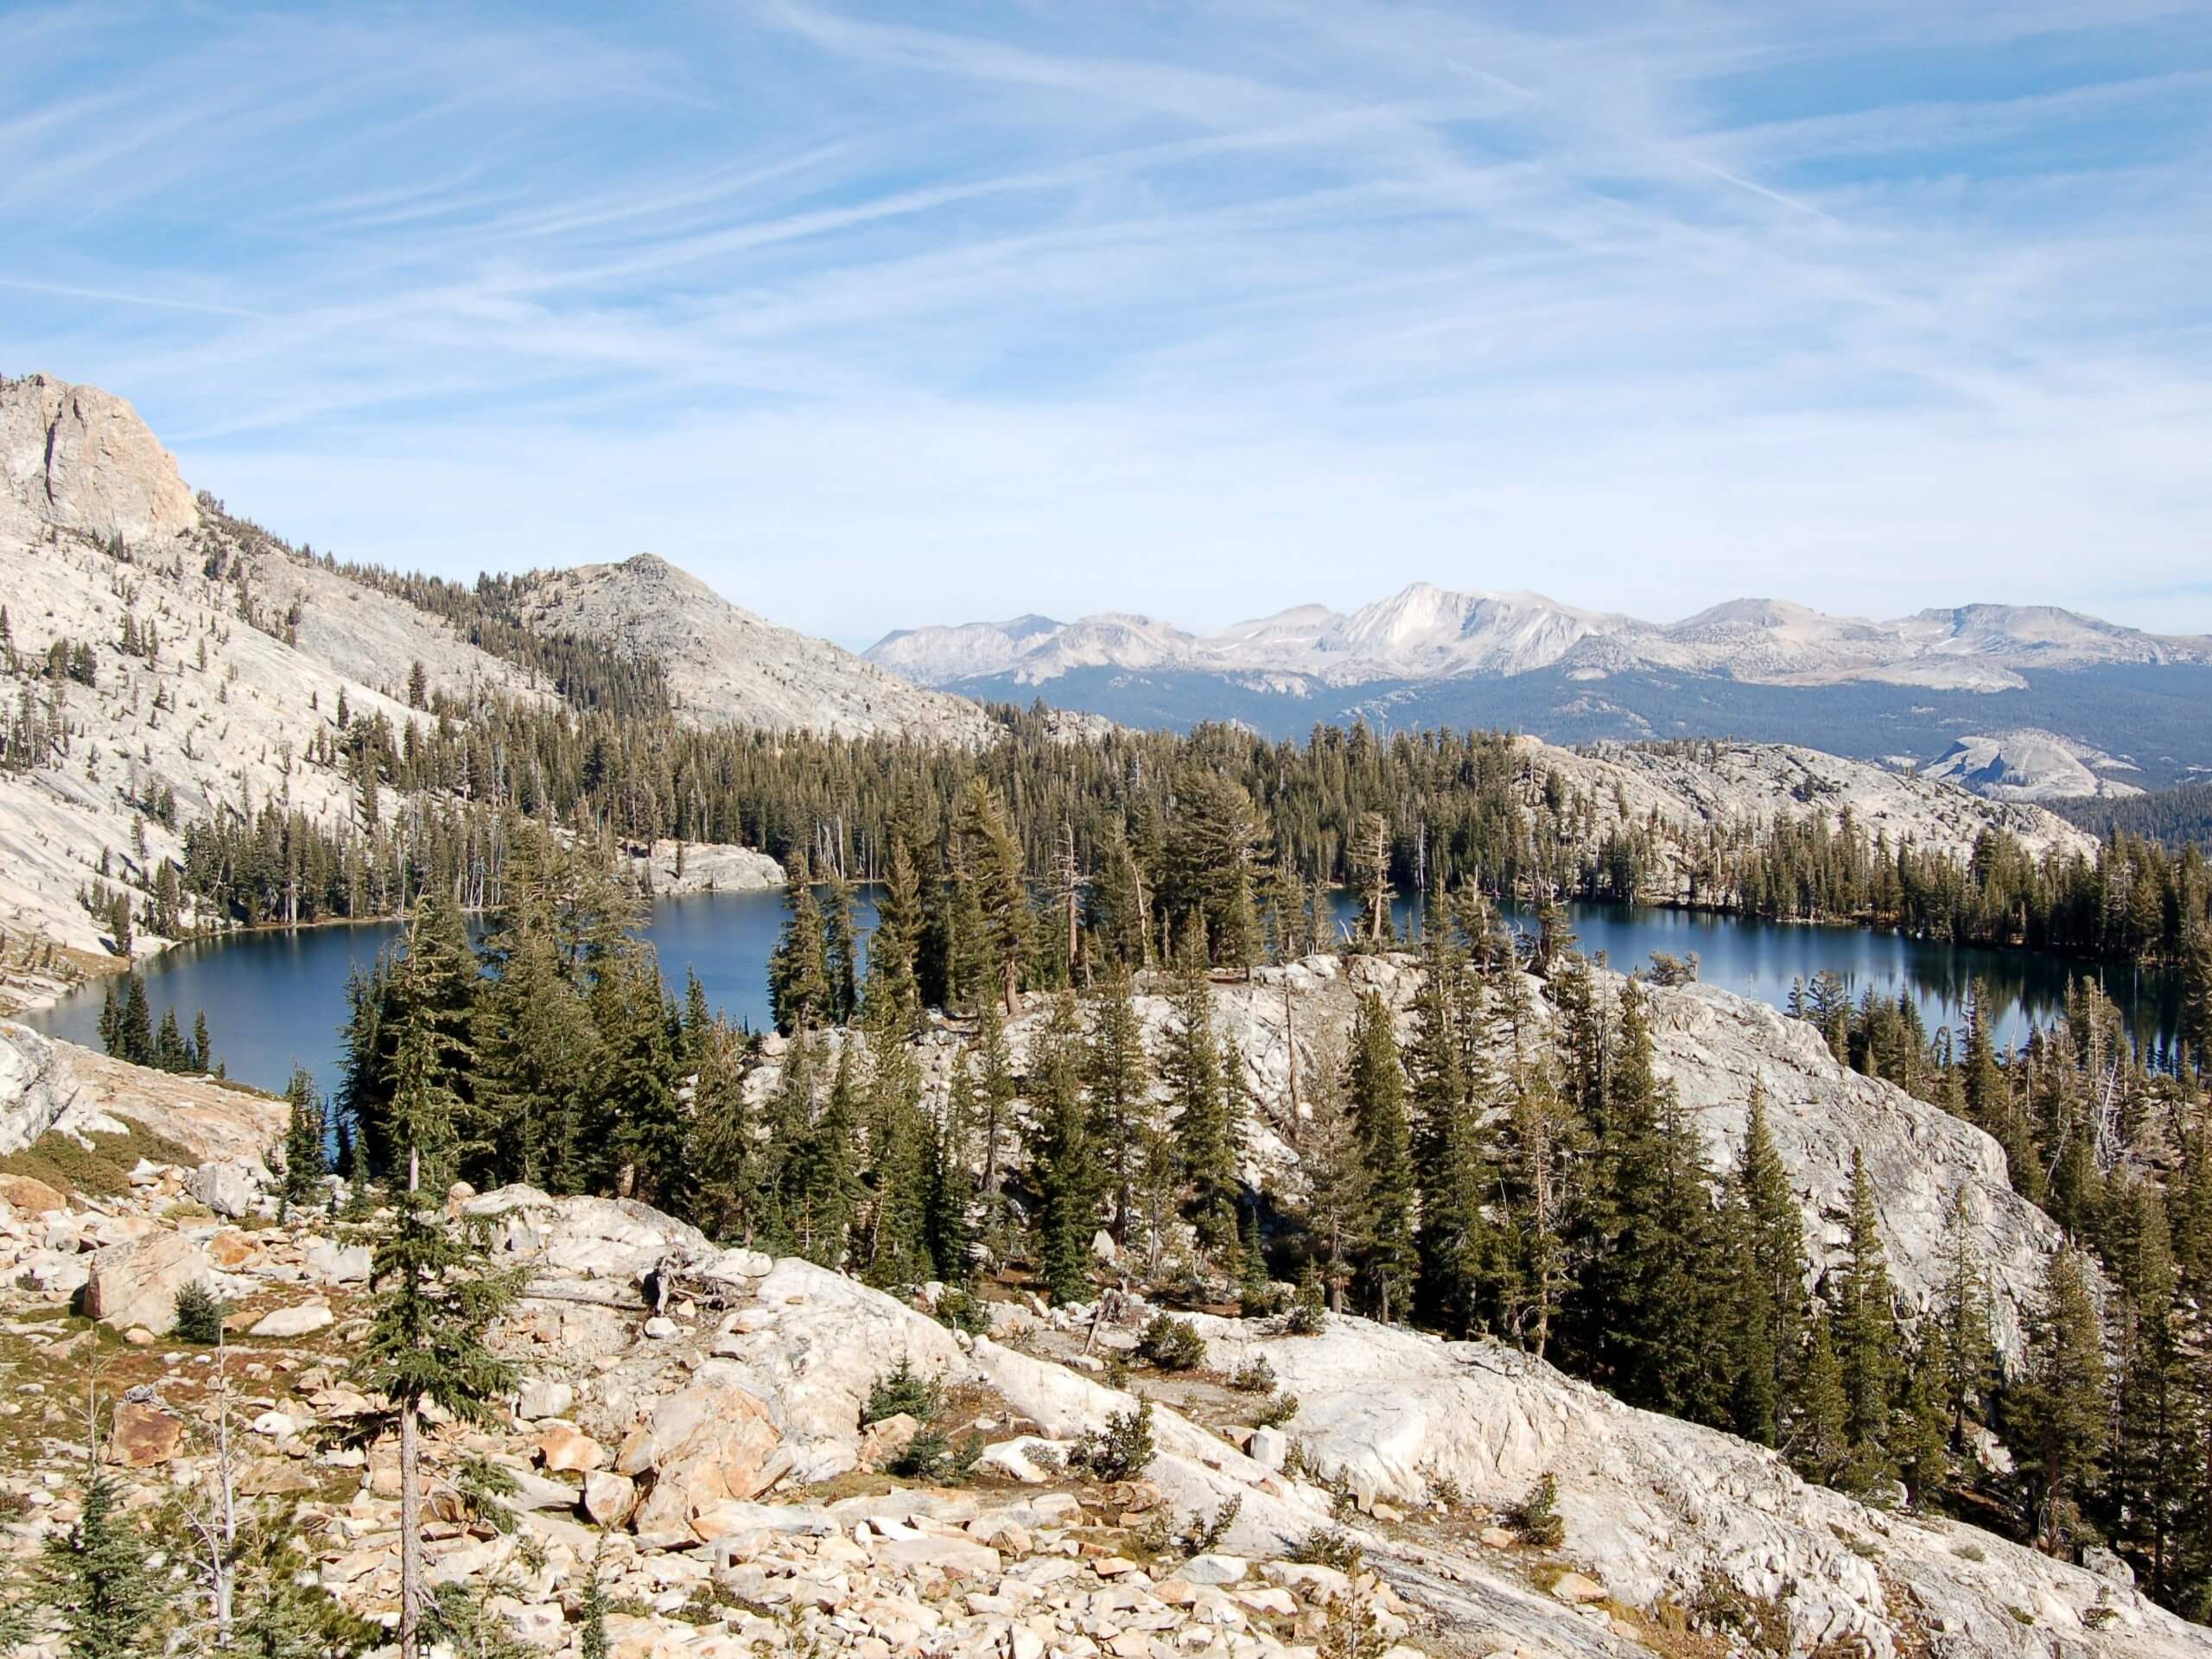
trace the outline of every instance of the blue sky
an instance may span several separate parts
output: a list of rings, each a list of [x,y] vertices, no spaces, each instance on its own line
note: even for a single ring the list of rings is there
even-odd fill
[[[1205,626],[1310,600],[1350,607],[1413,581],[1513,589],[1668,620],[1745,593],[1879,615],[1982,599],[2063,603],[2161,630],[2212,630],[2212,15],[2197,4],[1410,6],[1274,0],[878,6],[765,1],[659,7],[0,8],[0,372],[48,371],[131,397],[200,485],[280,531],[346,555],[455,574],[661,552],[771,618],[853,644],[918,621],[1133,608]]]

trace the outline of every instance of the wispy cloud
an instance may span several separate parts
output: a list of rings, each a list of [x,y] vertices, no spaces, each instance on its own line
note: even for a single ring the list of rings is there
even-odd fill
[[[103,382],[137,401],[200,483],[317,546],[457,572],[661,550],[767,614],[851,641],[915,621],[1033,609],[1138,608],[1205,625],[1312,598],[1350,604],[1408,580],[1543,589],[1589,604],[1669,615],[1753,590],[1866,613],[1988,597],[2079,604],[2152,626],[2212,628],[2201,578],[2212,518],[2212,312],[2201,283],[2212,248],[2212,22],[2196,6],[1870,4],[1838,14],[1707,1],[1579,9],[1236,0],[1180,8],[907,8],[825,0],[754,3],[549,27],[505,6],[316,12],[67,6],[10,14],[14,65],[0,63],[0,365]]]

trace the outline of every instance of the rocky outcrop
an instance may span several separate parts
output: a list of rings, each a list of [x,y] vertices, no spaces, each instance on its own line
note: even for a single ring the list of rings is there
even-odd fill
[[[71,1093],[60,1052],[61,1046],[17,1023],[0,1020],[0,1155],[23,1148],[52,1128],[68,1106]]]
[[[1116,1345],[1151,1310],[1020,1305],[1020,1344],[957,1337],[914,1306],[805,1262],[724,1249],[645,1205],[512,1189],[459,1197],[526,1281],[524,1299],[492,1338],[525,1372],[508,1423],[429,1426],[432,1582],[474,1586],[512,1634],[549,1652],[573,1644],[589,1563],[619,1608],[608,1625],[615,1653],[676,1658],[808,1651],[1167,1659],[1199,1652],[1290,1659],[1355,1620],[1397,1659],[1438,1654],[1678,1655],[1686,1624],[1721,1643],[1749,1617],[1781,1650],[1898,1659],[2209,1659],[2212,1639],[2146,1603],[2114,1563],[2100,1571],[2050,1560],[1955,1522],[1875,1510],[1796,1480],[1776,1455],[1718,1433],[1629,1408],[1516,1352],[1332,1318],[1317,1337],[1288,1337],[1270,1324],[1196,1317],[1217,1369],[1264,1357],[1298,1408],[1280,1433],[1219,1422],[1220,1385],[1200,1374],[1147,1376],[1154,1454],[1135,1477],[1106,1482],[1064,1467],[1068,1446],[1139,1407],[1135,1395],[1104,1384],[1086,1344]],[[396,1476],[388,1444],[362,1453],[327,1444],[318,1430],[373,1408],[339,1375],[359,1291],[334,1283],[303,1301],[296,1288],[330,1247],[308,1227],[234,1230],[168,1220],[161,1188],[136,1201],[64,1217],[46,1237],[109,1238],[91,1257],[100,1316],[160,1331],[158,1300],[197,1275],[255,1319],[233,1362],[257,1395],[241,1418],[243,1490],[296,1501],[300,1537],[321,1584],[357,1613],[388,1616],[397,1597]],[[948,1391],[936,1427],[987,1443],[979,1483],[955,1491],[870,1478],[854,1497],[812,1485],[917,1433],[917,1423],[861,1424],[869,1385],[901,1357]],[[205,1366],[165,1362],[117,1408],[113,1465],[152,1496],[204,1481],[213,1398]],[[76,1451],[64,1437],[0,1478],[29,1516],[0,1539],[0,1553],[27,1549],[71,1519]],[[513,1478],[514,1534],[462,1524],[450,1488],[463,1458],[487,1458]],[[79,1343],[37,1317],[0,1324],[18,1382],[40,1355],[66,1380]],[[1555,1478],[1567,1535],[1554,1547],[1522,1540],[1504,1514],[1544,1474]],[[1365,1557],[1338,1567],[1300,1559],[1300,1541],[1330,1532]],[[26,1248],[0,1215],[0,1259]],[[1169,1541],[1217,1517],[1203,1544]]]
[[[133,546],[168,540],[196,526],[200,512],[175,464],[127,402],[96,387],[75,385],[39,373],[0,383],[0,536],[40,540],[52,528]]]
[[[1878,1510],[1797,1479],[1777,1454],[1674,1419],[1632,1409],[1519,1353],[1489,1344],[1448,1343],[1352,1319],[1332,1319],[1321,1337],[1256,1338],[1234,1322],[1211,1323],[1214,1363],[1225,1366],[1264,1355],[1300,1407],[1290,1427],[1317,1468],[1347,1476],[1366,1506],[1382,1499],[1418,1505],[1436,1481],[1452,1480],[1468,1497],[1503,1507],[1518,1502],[1548,1473],[1556,1479],[1568,1554],[1585,1563],[1611,1596],[1637,1605],[1694,1605],[1714,1583],[1786,1611],[1796,1649],[1873,1652],[2038,1656],[2062,1651],[2203,1654],[2208,1636],[2157,1608],[2127,1585],[1939,1518]]]
[[[734,844],[683,842],[664,838],[653,842],[649,852],[626,851],[620,859],[632,880],[643,891],[656,895],[669,896],[703,893],[764,891],[784,887],[786,878],[782,865],[770,855]]]
[[[267,1177],[264,1160],[282,1138],[289,1112],[284,1101],[238,1085],[150,1070],[64,1041],[49,1039],[16,1022],[0,1021],[0,1154],[18,1150],[53,1130],[77,1136],[124,1133],[131,1122],[145,1126],[205,1164],[223,1166],[199,1178],[230,1213],[243,1213]]]

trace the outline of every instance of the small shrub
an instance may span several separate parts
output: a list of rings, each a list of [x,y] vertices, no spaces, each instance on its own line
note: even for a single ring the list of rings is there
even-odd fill
[[[873,1383],[861,1420],[863,1427],[902,1414],[912,1416],[920,1423],[929,1424],[942,1403],[943,1386],[939,1380],[925,1376],[912,1366],[908,1357],[903,1354],[891,1370],[878,1376]]]
[[[1209,1518],[1201,1511],[1194,1511],[1185,1524],[1179,1526],[1173,1506],[1163,1506],[1150,1516],[1135,1538],[1141,1548],[1155,1555],[1174,1555],[1185,1560],[1214,1551],[1221,1546],[1241,1510],[1242,1497],[1230,1497]]]
[[[1363,1552],[1357,1541],[1339,1527],[1314,1528],[1292,1543],[1287,1559],[1300,1564],[1323,1566],[1356,1578],[1363,1568]]]
[[[1068,1455],[1069,1465],[1103,1482],[1133,1479],[1143,1472],[1156,1453],[1152,1427],[1153,1410],[1151,1401],[1144,1400],[1129,1411],[1114,1414],[1103,1429],[1085,1430],[1077,1440]]]
[[[971,1478],[984,1445],[981,1435],[972,1431],[958,1443],[950,1442],[944,1433],[933,1427],[923,1427],[887,1467],[887,1472],[901,1478],[960,1484]]]
[[[1268,1394],[1275,1388],[1277,1378],[1270,1362],[1264,1354],[1253,1360],[1237,1366],[1228,1377],[1228,1386],[1235,1391],[1253,1394]]]
[[[946,1289],[939,1298],[935,1311],[937,1319],[950,1329],[972,1335],[987,1334],[990,1325],[988,1307],[983,1300],[966,1289],[954,1287]]]
[[[1427,1483],[1427,1499],[1433,1506],[1447,1510],[1459,1508],[1465,1501],[1464,1491],[1454,1478],[1444,1475],[1432,1475]]]
[[[1322,1282],[1309,1265],[1300,1282],[1295,1298],[1283,1322],[1286,1333],[1295,1336],[1316,1336],[1325,1329],[1326,1321],[1326,1300]]]
[[[1162,1313],[1155,1315],[1142,1334],[1137,1351],[1139,1357],[1160,1370],[1177,1372],[1192,1370],[1205,1363],[1206,1349],[1205,1341],[1188,1320]]]
[[[226,1307],[206,1284],[195,1281],[181,1288],[175,1298],[175,1333],[181,1340],[201,1345],[213,1346],[221,1343]]]
[[[1556,1548],[1565,1541],[1565,1524],[1556,1508],[1557,1492],[1555,1477],[1548,1471],[1523,1500],[1510,1511],[1510,1519],[1524,1541],[1541,1548]]]
[[[1247,1319],[1262,1319],[1273,1318],[1283,1311],[1283,1299],[1273,1286],[1263,1282],[1244,1286],[1240,1291],[1239,1306],[1241,1317]]]
[[[1300,1408],[1300,1398],[1294,1395],[1278,1395],[1264,1403],[1254,1415],[1255,1426],[1261,1427],[1279,1427],[1294,1418]]]
[[[1972,1562],[1980,1563],[1986,1560],[1986,1552],[1980,1545],[1969,1541],[1959,1544],[1955,1548],[1954,1553],[1962,1559]]]

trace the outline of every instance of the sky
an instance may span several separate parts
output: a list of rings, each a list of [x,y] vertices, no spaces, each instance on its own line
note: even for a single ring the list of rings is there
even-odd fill
[[[1522,589],[1664,621],[1745,594],[1878,616],[1979,601],[2062,604],[2163,632],[2212,628],[2212,6],[2194,3],[1397,5],[1381,0],[672,3],[656,7],[28,5],[0,7],[0,373],[42,370],[130,397],[200,486],[280,534],[348,557],[459,575],[661,553],[769,618],[854,645],[921,622],[1125,609],[1205,628],[1309,601],[1349,608],[1420,579],[1459,588]]]

